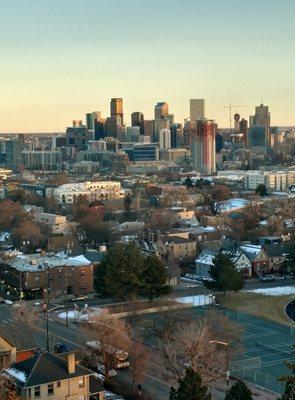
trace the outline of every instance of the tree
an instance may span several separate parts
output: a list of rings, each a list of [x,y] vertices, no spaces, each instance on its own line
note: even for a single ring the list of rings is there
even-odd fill
[[[124,208],[126,213],[130,213],[131,209],[132,199],[130,193],[128,193],[126,197],[124,199]]]
[[[118,350],[129,352],[131,344],[130,339],[130,330],[128,325],[114,316],[110,315],[108,311],[104,310],[100,315],[90,318],[84,325],[84,329],[91,338],[99,343],[99,345],[92,349],[91,353],[96,359],[96,364],[98,360],[103,363],[105,370],[105,382],[108,382],[110,369],[114,366],[114,361],[116,357]]]
[[[194,369],[190,367],[186,369],[184,377],[178,380],[179,386],[177,390],[173,387],[171,388],[170,393],[170,400],[211,400],[211,395],[208,391],[208,387],[203,384],[201,376],[199,372],[194,370]]]
[[[240,380],[238,380],[228,391],[225,396],[225,400],[252,400],[252,393],[244,382]]]
[[[13,240],[17,247],[23,246],[30,251],[32,251],[37,248],[41,246],[41,241],[45,240],[44,236],[39,225],[28,219],[23,221],[16,227],[12,231]]]
[[[140,296],[146,296],[151,299],[168,291],[169,287],[166,283],[166,274],[163,264],[152,256],[145,258],[138,247],[132,243],[127,244],[116,244],[111,248],[99,267],[96,279],[97,284],[97,288],[103,295],[113,297],[119,300],[124,300]]]
[[[185,180],[185,182],[184,182],[187,188],[190,187],[194,186],[193,185],[193,182],[191,178],[191,177],[188,176]]]
[[[291,371],[291,375],[284,376],[279,378],[279,381],[285,384],[285,389],[283,394],[280,398],[280,400],[294,400],[295,398],[295,363],[286,363],[286,364]]]
[[[213,264],[210,268],[209,273],[213,281],[206,281],[205,284],[209,289],[211,289],[224,292],[241,290],[244,286],[243,276],[241,272],[237,270],[233,262],[225,255],[219,252],[213,259]]]
[[[134,394],[138,385],[143,383],[145,373],[149,364],[150,357],[150,353],[142,343],[141,344],[138,340],[133,342],[130,348],[130,354],[129,352],[132,381],[133,388]]]
[[[215,338],[206,321],[192,321],[188,322],[175,324],[169,329],[163,332],[159,340],[159,348],[162,361],[162,367],[161,374],[167,381],[176,382],[183,376],[185,369],[188,365],[200,373],[204,382],[209,383],[218,379],[225,373],[227,352],[225,348],[218,348],[214,343]]]
[[[93,213],[86,216],[80,220],[80,227],[84,230],[85,234],[85,238],[87,243],[93,243],[94,245],[106,243],[109,243],[111,239],[111,235],[110,224],[102,221],[98,218],[94,218],[97,216]]]
[[[161,295],[169,292],[170,287],[167,283],[167,276],[165,266],[161,260],[155,255],[152,255],[145,258],[144,262],[143,281],[143,292],[142,294],[151,300]]]
[[[0,201],[0,230],[9,229],[11,229],[21,222],[25,217],[25,214],[19,202],[16,203],[10,200],[2,200],[4,201]]]
[[[20,398],[16,393],[13,383],[8,379],[4,376],[0,376],[0,400],[21,400],[21,396]]]
[[[221,211],[222,207],[226,200],[230,199],[232,196],[232,194],[230,190],[227,186],[223,185],[215,185],[217,186],[213,186],[209,189],[208,189],[207,193],[204,197],[204,205],[207,210],[213,215],[216,215]]]
[[[261,196],[262,197],[266,196],[268,193],[267,189],[265,184],[259,184],[256,188],[255,193]]]
[[[113,297],[119,300],[125,300],[129,298],[135,297],[140,294],[143,283],[143,272],[145,268],[144,259],[138,247],[134,243],[128,244],[115,244],[109,251],[99,267],[96,281],[97,283],[97,288],[103,295]]]

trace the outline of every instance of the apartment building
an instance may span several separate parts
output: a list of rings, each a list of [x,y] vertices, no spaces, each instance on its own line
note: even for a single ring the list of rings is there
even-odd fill
[[[73,226],[73,223],[68,222],[66,216],[59,215],[50,213],[38,212],[34,214],[34,217],[35,221],[41,224],[43,224],[47,225],[50,229],[52,234],[68,234]]]
[[[97,182],[85,181],[87,182],[65,184],[60,186],[54,190],[54,196],[55,200],[59,203],[72,204],[76,202],[79,198],[84,198],[91,202],[96,200],[119,199],[124,198],[125,193],[121,186],[121,182],[111,181],[95,181]]]

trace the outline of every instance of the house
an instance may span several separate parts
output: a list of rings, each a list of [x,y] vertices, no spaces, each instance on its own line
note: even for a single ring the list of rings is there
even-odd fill
[[[94,376],[94,372],[77,364],[75,358],[75,353],[68,353],[66,359],[48,352],[41,352],[26,360],[19,362],[13,363],[10,368],[6,369],[3,374],[9,378],[13,383],[19,396],[24,399],[29,400],[37,399],[44,400],[51,398],[55,400],[102,400],[104,395],[104,389],[98,380]]]
[[[213,261],[214,257],[218,254],[218,250],[212,249],[205,249],[207,250],[202,250],[201,252],[195,260],[196,274],[198,276],[206,278],[210,278],[209,271],[211,266],[213,265]]]
[[[34,217],[35,221],[41,224],[47,225],[49,228],[52,234],[61,234],[66,235],[72,232],[75,228],[77,224],[73,222],[68,222],[66,216],[49,213],[41,212],[36,212]]]
[[[269,273],[270,267],[269,262],[269,258],[265,251],[263,249],[262,245],[258,245],[246,244],[239,246],[240,250],[242,250],[251,261],[252,263],[252,275],[258,274],[262,272],[263,273]]]
[[[281,268],[285,260],[287,259],[288,251],[287,247],[283,245],[277,244],[264,244],[263,249],[269,258],[269,262],[270,270],[273,271],[279,271]]]

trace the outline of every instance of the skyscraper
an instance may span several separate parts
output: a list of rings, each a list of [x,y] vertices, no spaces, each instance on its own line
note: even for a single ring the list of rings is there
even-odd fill
[[[171,134],[169,129],[161,129],[159,133],[159,137],[160,149],[169,149],[171,146]]]
[[[144,135],[144,117],[143,113],[139,112],[133,112],[131,115],[131,125],[134,126],[140,127],[140,134],[143,135]]]
[[[121,119],[121,125],[123,125],[123,99],[121,98],[112,98],[110,104],[110,111],[111,117],[120,117]]]
[[[215,142],[216,134],[216,126],[215,121],[211,120],[204,119],[200,119],[196,121],[196,136],[194,137],[192,146],[193,162],[194,169],[199,172],[210,175],[216,173],[216,160],[215,156],[216,148]]]
[[[168,103],[164,102],[158,102],[155,106],[154,112],[155,114],[155,120],[163,119],[164,118],[168,116],[169,112],[169,108]]]
[[[203,99],[190,99],[190,120],[193,122],[201,118],[205,118],[205,100]]]
[[[250,127],[255,126],[265,127],[266,135],[266,144],[269,148],[270,146],[270,115],[268,106],[265,106],[261,103],[260,105],[255,107],[255,115],[250,117]]]

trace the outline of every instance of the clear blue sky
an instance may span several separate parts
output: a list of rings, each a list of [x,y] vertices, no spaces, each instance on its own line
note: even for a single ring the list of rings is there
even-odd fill
[[[86,111],[101,110],[105,116],[109,113],[109,101],[111,97],[123,97],[127,122],[131,111],[144,111],[146,118],[152,118],[154,104],[158,101],[167,101],[177,120],[181,122],[189,113],[189,98],[206,98],[206,117],[216,119],[220,126],[228,126],[228,112],[222,107],[228,103],[249,105],[239,111],[244,116],[248,116],[261,99],[270,106],[273,124],[295,124],[295,0],[0,0],[0,41],[1,45],[0,80],[0,132],[62,131],[75,118],[83,118]]]

